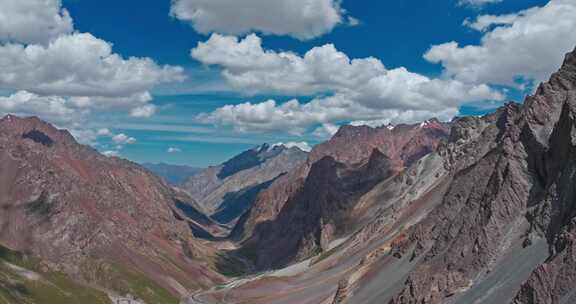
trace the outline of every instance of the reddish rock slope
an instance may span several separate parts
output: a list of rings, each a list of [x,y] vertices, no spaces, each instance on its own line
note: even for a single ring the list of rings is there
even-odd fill
[[[13,249],[41,257],[51,268],[73,274],[83,281],[114,289],[116,286],[109,286],[111,275],[127,271],[139,274],[151,279],[176,295],[183,296],[190,290],[220,282],[223,278],[210,269],[209,261],[213,251],[194,238],[186,221],[177,217],[173,210],[176,194],[158,178],[139,166],[116,158],[108,158],[86,146],[79,145],[67,131],[58,130],[37,118],[21,118],[10,115],[0,119],[0,242]]]
[[[345,236],[357,229],[359,216],[349,216],[359,198],[382,180],[393,176],[425,155],[435,150],[439,143],[448,137],[448,126],[436,120],[431,120],[421,124],[392,126],[376,128],[348,126],[342,127],[331,140],[314,148],[305,164],[281,177],[259,195],[252,210],[241,219],[233,234],[238,239],[246,238],[241,251],[255,257],[258,268],[280,267],[309,257],[320,251],[328,249],[330,242],[339,237]]]

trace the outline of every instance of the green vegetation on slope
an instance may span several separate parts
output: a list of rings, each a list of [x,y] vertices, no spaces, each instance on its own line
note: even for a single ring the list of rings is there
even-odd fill
[[[111,300],[105,292],[77,283],[65,273],[45,271],[39,259],[9,249],[0,245],[0,304],[110,304]],[[148,304],[178,304],[179,300],[168,291],[143,274],[138,272],[132,271],[121,265],[116,264],[105,268],[97,275],[99,284],[116,293],[123,296],[130,295]]]
[[[115,265],[111,268],[107,269],[105,273],[101,274],[106,278],[105,283],[109,289],[113,290],[122,295],[127,295],[129,294],[149,304],[154,304],[158,303],[167,304],[176,304],[180,303],[179,299],[172,295],[170,292],[159,285],[145,275],[128,269],[120,265]]]
[[[75,282],[65,274],[54,272],[49,272],[43,271],[39,260],[0,246],[0,304],[14,304],[18,303],[43,304],[111,304],[110,300],[104,292],[81,285]]]

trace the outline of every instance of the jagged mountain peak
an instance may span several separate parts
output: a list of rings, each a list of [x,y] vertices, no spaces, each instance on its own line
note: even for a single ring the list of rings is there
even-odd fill
[[[263,153],[268,151],[273,147],[267,143],[264,143],[252,149],[258,153]]]
[[[51,146],[55,144],[62,144],[69,145],[76,144],[76,141],[69,131],[65,130],[61,130],[35,116],[27,117],[22,117],[10,114],[9,114],[0,119],[0,132],[1,132],[14,138],[20,137],[26,139],[28,139],[46,146]]]
[[[334,157],[337,161],[349,164],[358,163],[368,159],[374,148],[380,149],[386,156],[392,160],[398,170],[409,165],[415,159],[419,158],[421,153],[427,154],[431,150],[423,151],[416,151],[420,148],[427,145],[422,143],[429,141],[431,147],[436,147],[436,144],[431,144],[428,139],[434,139],[434,143],[438,139],[445,139],[449,135],[450,123],[442,123],[435,119],[430,119],[423,123],[411,124],[400,124],[392,127],[388,126],[374,127],[363,125],[358,126],[348,125],[342,126],[334,136],[326,142],[315,146],[310,154],[309,161],[311,164],[326,155]]]
[[[393,132],[402,131],[413,129],[422,128],[432,128],[447,129],[446,124],[442,122],[436,118],[431,118],[429,119],[418,123],[410,124],[401,123],[399,124],[394,124],[390,123],[383,125],[379,126],[361,125],[350,125],[350,124],[341,126],[338,130],[332,137],[342,137],[363,136],[367,136],[386,130]]]
[[[250,207],[258,193],[269,186],[272,181],[303,163],[309,154],[299,147],[302,143],[284,143],[270,144],[266,143],[245,151],[233,157],[220,165],[206,169],[191,177],[184,183],[183,188],[187,191],[218,221],[229,223],[234,221]]]
[[[333,138],[340,137],[344,137],[357,136],[367,134],[369,134],[377,131],[377,128],[375,128],[365,125],[353,126],[355,125],[342,125],[338,130],[333,136]]]
[[[286,143],[282,142],[278,142],[280,143],[273,144],[270,149],[281,148],[279,149],[288,150],[299,150],[305,152],[309,152],[313,149],[312,148],[307,142],[288,142]]]
[[[576,47],[574,50],[566,54],[561,69],[561,71],[570,71],[574,73],[576,73]]]
[[[269,158],[274,157],[280,153],[282,153],[287,150],[296,149],[300,150],[304,152],[310,152],[306,147],[308,143],[302,142],[301,143],[291,142],[287,143],[279,142],[274,144],[265,143],[258,146],[250,150],[245,151],[236,156],[231,159],[233,159],[238,156],[246,153],[252,151],[256,152],[261,159],[265,159]]]
[[[532,98],[543,95],[549,95],[554,92],[559,93],[573,90],[576,86],[576,48],[575,50],[565,55],[565,58],[561,67],[558,71],[551,75],[550,79],[546,82],[540,84],[537,89],[535,95],[530,97]],[[529,98],[528,102],[530,103],[531,99]]]
[[[562,106],[568,100],[573,99],[576,94],[576,49],[566,55],[562,67],[550,77],[549,81],[541,83],[536,90],[535,94],[526,98],[524,110],[525,112],[525,119],[534,136],[537,143],[545,149],[548,145],[548,141],[553,129],[554,125],[559,119]]]
[[[436,128],[440,126],[441,124],[441,122],[436,118],[432,118],[422,122],[417,126],[420,128]]]
[[[250,169],[258,166],[264,163],[268,160],[276,157],[280,154],[289,149],[289,148],[284,145],[271,145],[266,143],[251,149],[243,152],[233,157],[222,164],[218,174],[218,178],[223,180],[241,171]]]

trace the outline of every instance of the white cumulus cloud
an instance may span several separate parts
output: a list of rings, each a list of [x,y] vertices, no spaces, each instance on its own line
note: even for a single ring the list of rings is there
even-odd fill
[[[192,56],[206,64],[222,66],[225,77],[232,86],[243,92],[254,93],[273,93],[293,95],[319,95],[311,101],[305,103],[295,100],[282,103],[272,100],[255,103],[249,102],[221,107],[213,112],[203,114],[198,117],[201,122],[233,127],[240,132],[285,131],[294,134],[301,134],[314,126],[359,120],[377,120],[387,116],[391,121],[406,122],[433,117],[445,118],[456,113],[459,106],[467,102],[487,100],[503,100],[502,94],[483,84],[468,84],[452,78],[432,78],[409,71],[403,67],[387,69],[381,61],[375,58],[351,59],[330,44],[313,48],[302,56],[289,52],[278,52],[263,49],[259,37],[251,35],[242,40],[233,37],[214,34],[207,42],[199,44],[192,52]]]
[[[232,127],[239,132],[286,132],[293,135],[302,135],[317,125],[312,134],[322,137],[328,137],[331,131],[325,127],[357,120],[377,120],[386,117],[393,123],[411,122],[411,123],[435,117],[441,120],[449,120],[459,112],[457,106],[439,107],[434,110],[423,109],[371,108],[356,101],[341,95],[326,97],[319,97],[307,103],[301,103],[297,100],[281,103],[271,100],[259,103],[246,103],[235,105],[226,105],[210,113],[201,114],[196,118],[199,122]]]
[[[112,133],[110,129],[106,128],[102,128],[102,129],[97,130],[97,135],[100,136],[111,136]]]
[[[350,125],[355,126],[369,126],[374,128],[383,126],[387,125],[391,125],[391,123],[390,119],[385,118],[383,119],[372,120],[366,121],[367,120],[354,121],[350,122]]]
[[[0,7],[0,41],[7,41],[23,43],[46,43],[55,38],[63,34],[70,34],[73,30],[73,22],[67,10],[61,8],[61,0],[2,0]]]
[[[1,111],[25,115],[37,115],[52,122],[74,121],[74,125],[68,125],[64,127],[73,128],[78,127],[82,120],[94,112],[122,110],[135,117],[148,117],[154,114],[155,107],[151,104],[152,98],[149,90],[162,83],[180,81],[185,78],[182,67],[160,65],[150,58],[124,57],[113,51],[112,43],[98,38],[89,33],[81,33],[74,30],[72,19],[60,0],[27,0],[23,1],[3,0],[0,4],[0,90],[17,94],[2,97],[6,104]],[[39,107],[30,107],[33,103]]]
[[[5,88],[25,90],[44,95],[79,96],[110,97],[131,97],[135,95],[139,96],[154,86],[162,82],[177,81],[182,79],[182,68],[169,66],[159,66],[152,60],[148,58],[132,58],[125,59],[113,52],[111,44],[88,33],[77,33],[58,37],[47,45],[39,45],[5,44],[0,46],[0,87]]]
[[[339,126],[329,123],[325,123],[315,129],[311,134],[321,139],[326,139],[331,137],[335,134],[336,134],[339,128]]]
[[[156,111],[156,106],[152,104],[149,104],[134,108],[130,111],[130,116],[135,117],[142,117],[146,118],[147,117],[151,117]]]
[[[245,0],[241,1],[233,0],[172,0],[171,15],[180,20],[189,22],[197,32],[205,34],[216,32],[224,34],[239,35],[254,32],[260,32],[264,34],[287,35],[303,40],[315,38],[329,32],[336,26],[350,19],[344,18],[345,12],[340,6],[341,0]],[[350,25],[358,24],[356,19],[351,19]]]
[[[246,93],[278,93],[294,95],[306,95],[316,93],[343,89],[360,85],[379,75],[383,74],[386,70],[383,64],[375,58],[351,59],[345,54],[339,51],[331,44],[313,48],[303,56],[290,52],[277,52],[263,49],[261,38],[253,34],[248,36],[241,40],[236,37],[213,34],[208,41],[199,43],[190,53],[193,58],[207,65],[216,65],[224,68],[223,76],[234,87]]]
[[[546,79],[560,67],[565,54],[574,48],[576,40],[576,1],[570,0],[552,0],[544,6],[533,8],[515,13],[499,16],[486,15],[480,16],[474,21],[469,20],[464,24],[471,28],[485,32],[479,45],[462,45],[455,41],[433,46],[424,56],[430,62],[443,64],[445,75],[467,83],[485,83],[521,87],[530,82],[540,82]]]
[[[31,115],[40,117],[45,119],[49,119],[56,123],[64,124],[74,122],[74,120],[83,114],[76,110],[67,99],[55,96],[41,96],[25,91],[20,91],[5,97],[0,96],[0,115],[10,114],[23,115],[27,116]]]
[[[112,138],[113,142],[119,145],[123,145],[132,144],[136,143],[136,139],[127,135],[123,133],[119,133],[121,134],[114,135]]]

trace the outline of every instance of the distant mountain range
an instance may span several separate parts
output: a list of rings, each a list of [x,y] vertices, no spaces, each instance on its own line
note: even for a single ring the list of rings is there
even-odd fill
[[[304,162],[308,153],[295,146],[275,145],[264,144],[253,149],[248,150],[234,157],[220,165],[203,170],[187,179],[182,186],[208,213],[216,221],[223,224],[232,224],[251,207],[257,195],[266,188],[276,179]]]
[[[186,166],[161,163],[157,164],[145,163],[141,165],[161,177],[173,186],[184,190],[197,202],[195,208],[199,208],[213,220],[223,225],[228,225],[230,229],[238,219],[242,215],[251,207],[257,195],[271,184],[277,178],[304,162],[309,152],[303,150],[296,145],[281,144],[265,144],[243,152],[233,157],[220,165],[203,169]]]
[[[0,303],[109,303],[120,297],[135,297],[139,303],[236,304],[381,304],[465,304],[469,303],[554,304],[576,303],[576,123],[576,50],[566,56],[562,68],[521,104],[510,103],[483,117],[459,117],[448,123],[432,119],[419,123],[377,127],[343,126],[331,139],[314,147],[309,153],[292,146],[266,144],[244,152],[217,166],[198,171],[162,165],[148,169],[123,159],[103,156],[92,148],[78,144],[70,134],[36,118],[22,118],[10,115],[0,119]],[[149,171],[159,171],[164,180]]]
[[[144,163],[141,165],[155,174],[163,178],[172,185],[177,186],[181,185],[188,179],[192,176],[203,170],[202,168],[198,168],[182,165],[177,165],[162,163]]]

